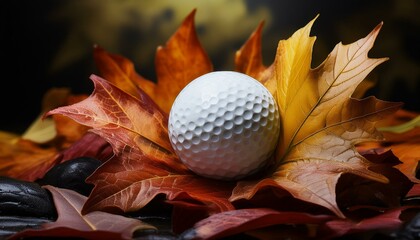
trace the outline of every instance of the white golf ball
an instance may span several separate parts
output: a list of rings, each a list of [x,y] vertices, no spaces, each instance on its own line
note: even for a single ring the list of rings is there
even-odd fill
[[[216,71],[201,76],[189,83],[177,96],[170,111],[168,126],[170,141],[177,155],[186,166],[197,174],[206,177],[225,180],[236,180],[254,173],[265,166],[276,147],[279,134],[280,124],[279,114],[277,105],[272,95],[260,82],[249,76],[238,72],[228,71]]]

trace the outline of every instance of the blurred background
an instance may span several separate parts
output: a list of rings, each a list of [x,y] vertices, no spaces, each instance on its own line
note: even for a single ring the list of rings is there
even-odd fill
[[[193,9],[197,9],[195,20],[200,41],[212,60],[215,70],[233,70],[234,52],[240,48],[260,22],[264,20],[263,45],[264,64],[270,65],[274,58],[278,41],[289,37],[297,30],[305,25],[319,14],[310,34],[317,37],[314,48],[313,67],[318,66],[339,42],[348,44],[366,36],[382,20],[384,24],[369,57],[387,57],[391,59],[373,70],[372,77],[377,80],[376,86],[367,93],[384,100],[403,101],[407,110],[420,111],[420,0],[351,0],[342,1],[326,0],[214,0],[210,1],[200,0],[191,1],[183,0],[144,0],[16,0],[14,1],[3,1],[0,10],[1,83],[0,88],[0,130],[18,133],[22,133],[40,113],[42,97],[48,89],[55,87],[70,87],[73,93],[91,93],[93,87],[88,75],[96,72],[93,61],[92,46],[98,44],[109,52],[122,55],[134,62],[137,72],[148,79],[155,80],[154,65],[154,56],[157,46],[163,45],[176,30],[184,19]]]

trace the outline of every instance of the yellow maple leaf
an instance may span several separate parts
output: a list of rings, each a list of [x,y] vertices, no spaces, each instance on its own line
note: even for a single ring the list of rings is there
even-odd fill
[[[386,60],[386,58],[373,59],[368,57],[368,52],[372,47],[382,25],[382,22],[366,37],[348,45],[338,44],[323,63],[315,69],[311,68],[312,49],[316,38],[308,36],[316,17],[304,27],[296,32],[289,39],[280,41],[279,43],[272,76],[265,83],[277,100],[279,106],[281,118],[281,134],[276,155],[278,164],[270,177],[262,180],[253,182],[245,181],[239,182],[231,197],[232,201],[242,198],[250,198],[261,188],[265,186],[279,187],[287,190],[296,198],[324,206],[339,216],[344,217],[336,202],[335,187],[340,176],[344,173],[352,173],[366,178],[384,183],[388,181],[386,177],[368,169],[372,164],[358,153],[354,145],[364,141],[381,140],[381,135],[376,129],[375,124],[382,116],[396,111],[401,105],[400,103],[387,102],[371,97],[359,100],[351,97],[356,88],[375,67]]]

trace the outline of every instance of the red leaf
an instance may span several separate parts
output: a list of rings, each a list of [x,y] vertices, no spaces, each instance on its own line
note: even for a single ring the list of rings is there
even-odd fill
[[[358,176],[350,174],[345,174],[340,178],[336,188],[337,194],[337,202],[341,209],[346,213],[347,217],[360,219],[364,217],[368,216],[366,210],[373,210],[372,214],[376,214],[380,211],[393,208],[397,208],[401,206],[401,201],[410,189],[413,184],[406,176],[393,166],[400,164],[400,162],[396,156],[390,151],[378,154],[374,151],[367,152],[362,155],[375,164],[371,169],[376,172],[379,172],[388,178],[390,182],[386,184],[362,178]]]
[[[43,177],[48,170],[60,161],[60,158],[57,149],[50,147],[44,148],[31,141],[22,139],[18,139],[17,143],[6,143],[0,142],[0,175],[27,181],[34,181]]]
[[[358,150],[363,151],[375,148],[380,148],[384,151],[391,150],[398,157],[401,163],[395,167],[397,168],[414,182],[419,183],[420,181],[416,175],[420,158],[419,154],[420,148],[420,127],[415,127],[408,131],[400,133],[396,133],[385,131],[383,133],[385,140],[381,142],[369,142],[358,144]],[[405,110],[401,110],[380,122],[382,126],[393,126],[405,123],[419,116],[419,113],[411,112]]]
[[[323,225],[320,231],[320,235],[322,235],[324,239],[334,239],[342,236],[359,233],[367,233],[371,232],[388,234],[391,232],[396,230],[402,226],[403,222],[400,218],[403,211],[410,207],[399,207],[401,208],[396,208],[370,218],[367,218],[360,221],[353,221],[349,219],[337,219],[330,221]]]
[[[142,91],[140,91],[142,97],[136,98],[119,89],[107,81],[92,74],[91,78],[94,83],[95,88],[92,94],[85,100],[69,106],[57,108],[47,113],[47,115],[60,114],[67,116],[80,123],[92,127],[91,131],[98,134],[111,144],[115,153],[118,154],[127,146],[136,146],[143,154],[160,155],[164,157],[175,157],[169,141],[167,130],[167,118],[166,114],[160,111],[149,97]]]
[[[213,215],[196,223],[193,228],[184,234],[187,239],[208,239],[206,240],[218,239],[240,233],[274,225],[285,224],[321,224],[335,217],[328,215],[311,215],[306,213],[294,212],[280,212],[272,209],[264,208],[256,208],[254,209],[244,209],[229,211]]]
[[[106,139],[112,146],[114,151],[118,157],[113,158],[100,167],[87,181],[96,185],[83,210],[84,213],[96,210],[112,210],[119,209],[123,211],[134,211],[143,207],[159,193],[166,194],[169,200],[180,200],[181,197],[189,201],[193,199],[209,206],[210,213],[233,209],[232,205],[227,199],[233,186],[229,183],[225,184],[199,177],[189,171],[175,155],[170,144],[167,129],[167,116],[140,90],[143,96],[140,98],[136,98],[123,91],[100,77],[92,76],[95,87],[94,92],[84,101],[65,107],[58,108],[46,114],[62,114],[73,119],[78,122],[93,127],[92,131]]]
[[[11,236],[10,240],[19,239],[26,237],[71,237],[87,239],[132,239],[134,231],[142,229],[153,229],[155,228],[138,220],[131,218],[127,218],[119,215],[115,215],[103,212],[94,212],[84,215],[81,214],[81,209],[87,198],[71,190],[57,188],[50,186],[44,187],[49,190],[52,194],[59,218],[54,222],[43,224],[41,229],[28,229]]]
[[[154,93],[155,83],[142,77],[142,76],[136,73],[134,65],[131,61],[122,56],[115,54],[111,54],[107,52],[102,48],[98,46],[95,46],[94,51],[94,59],[101,76],[109,81],[114,84],[121,89],[137,98],[138,96],[138,87],[139,87],[150,96],[153,97]]]
[[[113,156],[113,152],[110,144],[103,139],[103,138],[96,134],[88,132],[83,137],[73,144],[68,148],[59,153],[62,157],[61,162],[73,159],[79,157],[91,157],[100,160],[104,162],[109,159]]]
[[[165,46],[159,46],[156,52],[155,62],[157,78],[157,84],[155,90],[154,100],[164,111],[169,113],[174,100],[180,91],[191,81],[200,76],[213,70],[213,66],[207,54],[201,45],[197,36],[194,23],[194,19],[196,10],[194,9],[185,19],[178,29],[167,42]]]
[[[119,210],[126,212],[135,211],[142,208],[158,195],[162,193],[166,195],[168,200],[187,201],[198,201],[207,205],[209,213],[231,210],[233,209],[232,204],[227,200],[234,185],[228,182],[224,183],[200,177],[193,174],[187,171],[180,171],[172,168],[170,163],[143,155],[135,154],[135,150],[126,150],[132,154],[122,154],[120,158],[114,158],[104,164],[91,176],[86,181],[95,185],[95,186],[89,198],[84,207],[83,212],[88,212],[96,210],[101,210],[115,212]]]

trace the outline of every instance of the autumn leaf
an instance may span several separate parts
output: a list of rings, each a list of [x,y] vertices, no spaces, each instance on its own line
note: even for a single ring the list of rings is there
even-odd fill
[[[94,59],[96,66],[100,73],[100,76],[106,79],[121,89],[135,97],[139,97],[138,88],[139,86],[146,93],[150,96],[154,96],[155,83],[151,81],[146,79],[137,73],[135,70],[134,64],[128,59],[122,56],[116,54],[112,54],[107,52],[101,47],[98,45],[94,45]]]
[[[291,224],[296,225],[300,224],[304,225],[308,224],[312,225],[321,224],[335,217],[328,215],[314,215],[298,212],[282,212],[267,208],[255,208],[253,209],[243,209],[228,211],[213,215],[196,223],[193,227],[180,236],[184,239],[205,239],[209,240],[216,239],[220,239],[240,233],[246,232],[269,226],[284,224],[289,225]],[[305,232],[299,237],[306,238],[315,237],[311,236],[309,232],[305,237]]]
[[[63,150],[59,153],[61,158],[60,163],[77,158],[82,157],[89,157],[97,159],[103,162],[108,160],[114,156],[113,151],[111,145],[104,139],[98,135],[91,132],[87,132],[84,136],[67,148]]]
[[[28,140],[18,138],[14,143],[0,142],[0,175],[27,181],[34,181],[40,178],[42,178],[49,169],[60,161],[57,149],[53,147],[47,147],[41,148],[38,144]]]
[[[272,73],[272,67],[266,67],[263,63],[263,59],[261,50],[262,42],[262,31],[264,23],[265,22],[261,22],[256,29],[245,43],[235,54],[235,71],[241,72],[254,78],[259,80],[261,83],[265,83],[268,79],[268,78]]]
[[[141,98],[136,98],[120,89],[104,79],[92,74],[91,78],[95,87],[93,93],[85,100],[72,105],[54,109],[46,115],[59,114],[69,117],[82,124],[92,127],[92,131],[107,140],[111,145],[116,156],[108,161],[95,172],[87,181],[96,185],[85,205],[83,212],[89,212],[95,210],[108,210],[113,211],[119,209],[125,212],[141,209],[157,195],[161,193],[166,194],[169,200],[199,201],[209,206],[210,211],[220,212],[234,208],[227,199],[233,184],[225,184],[221,187],[219,182],[199,177],[188,170],[175,155],[170,144],[167,129],[167,116],[156,105],[151,104],[151,100],[140,88]]]
[[[172,104],[178,94],[189,82],[198,77],[213,70],[213,66],[207,54],[202,47],[197,36],[194,23],[194,17],[196,12],[195,8],[185,19],[178,29],[167,42],[165,46],[158,46],[156,53],[155,62],[157,79],[156,83],[146,79],[135,72],[133,63],[124,57],[114,54],[110,54],[106,52],[101,48],[97,46],[94,52],[95,62],[101,76],[133,96],[137,96],[137,87],[140,87],[164,112],[169,113]]]
[[[92,212],[85,215],[81,215],[81,210],[87,198],[86,197],[71,190],[58,188],[51,186],[45,186],[46,189],[50,191],[53,197],[54,203],[57,210],[58,218],[55,222],[46,223],[42,225],[40,229],[28,229],[11,236],[9,239],[21,239],[24,237],[70,237],[88,239],[132,239],[133,233],[137,230],[148,230],[156,228],[139,220],[111,214],[104,212]]]
[[[67,117],[57,115],[42,121],[43,114],[53,108],[78,102],[88,97],[84,95],[74,95],[70,93],[68,89],[57,89],[53,88],[46,93],[43,100],[43,107],[40,115],[22,135],[9,135],[5,134],[0,137],[0,175],[28,181],[34,181],[44,176],[47,171],[55,165],[65,160],[62,157],[62,151],[70,147],[83,137],[87,131],[88,127],[80,124]]]
[[[380,122],[382,126],[379,128],[384,136],[384,141],[378,142],[365,142],[357,145],[359,151],[365,151],[369,149],[380,149],[383,151],[393,150],[391,151],[399,158],[401,163],[395,167],[406,175],[410,180],[416,183],[420,183],[420,181],[417,177],[418,164],[420,160],[419,154],[420,150],[420,126],[415,126],[419,115],[419,113],[407,111],[408,110],[401,110]],[[395,129],[397,131],[387,131]],[[405,128],[405,131],[400,130]]]
[[[91,132],[95,133],[102,137],[112,145],[114,152],[118,155],[127,147],[133,147],[137,148],[144,154],[156,157],[169,158],[175,158],[175,155],[170,144],[167,131],[167,115],[161,111],[144,92],[140,90],[141,98],[136,98],[132,96],[111,84],[107,81],[93,74],[91,78],[94,84],[95,89],[88,99],[68,106],[57,108],[48,112],[45,116],[60,114],[92,128]],[[180,165],[180,169],[185,168]]]
[[[353,235],[358,234],[369,232],[371,234],[378,233],[389,234],[389,233],[397,230],[404,224],[404,220],[407,221],[411,219],[404,219],[404,212],[412,207],[406,207],[402,206],[404,207],[400,207],[387,210],[380,214],[360,220],[356,221],[349,219],[335,219],[327,222],[319,228],[319,233],[323,239],[336,239],[340,237]]]
[[[396,168],[401,162],[393,153],[391,150],[378,152],[376,148],[360,153],[373,164],[371,170],[380,173],[389,179],[389,183],[383,183],[371,180],[352,174],[344,174],[339,180],[336,186],[336,198],[339,206],[348,218],[357,219],[363,218],[367,215],[374,215],[382,212],[388,209],[398,208],[414,183],[400,171]]]
[[[157,78],[157,84],[155,90],[155,95],[153,99],[165,112],[169,112],[176,97],[181,90],[191,81],[200,76],[213,70],[213,66],[207,54],[202,47],[197,36],[194,23],[194,18],[196,10],[194,9],[185,19],[181,25],[168,41],[165,46],[161,46],[157,48],[155,62]]]
[[[418,207],[404,206],[406,207],[398,207],[388,210],[376,215],[357,220],[343,219],[330,215],[311,214],[302,212],[280,211],[268,208],[251,208],[234,210],[216,214],[195,223],[193,227],[184,232],[180,235],[182,239],[205,239],[209,240],[214,239],[220,239],[233,236],[242,233],[262,239],[283,238],[287,239],[291,238],[295,239],[334,239],[345,236],[358,236],[355,234],[366,233],[373,235],[380,233],[387,234],[399,229],[411,217],[403,217],[404,212]],[[293,227],[287,231],[281,230],[281,225]],[[298,226],[304,226],[299,228]]]
[[[372,164],[358,153],[354,145],[364,141],[380,140],[381,136],[375,127],[375,123],[382,117],[395,111],[400,107],[400,103],[387,102],[371,97],[359,100],[350,97],[358,85],[365,78],[367,74],[386,59],[372,59],[367,56],[382,25],[382,22],[367,36],[354,43],[347,45],[338,44],[323,63],[315,69],[311,69],[311,56],[315,37],[309,37],[309,33],[315,19],[288,39],[279,42],[272,78],[267,80],[266,86],[278,86],[270,91],[277,97],[281,118],[281,134],[277,154],[279,165],[270,178],[264,180],[252,182],[246,181],[239,182],[230,199],[234,201],[243,198],[249,199],[261,188],[265,186],[275,186],[285,189],[298,199],[318,204],[329,209],[340,217],[345,217],[337,205],[336,200],[335,187],[340,176],[344,173],[352,173],[372,180],[386,183],[388,179],[380,174],[369,170]]]

